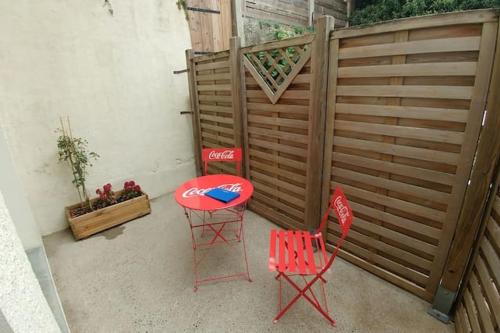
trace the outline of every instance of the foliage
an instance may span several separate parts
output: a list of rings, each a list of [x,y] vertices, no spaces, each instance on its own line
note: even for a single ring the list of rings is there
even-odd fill
[[[115,197],[115,193],[112,190],[112,185],[108,183],[108,184],[104,185],[102,190],[98,188],[95,193],[99,196],[95,203],[95,207],[96,209],[100,209],[114,204],[118,202],[117,201]]]
[[[85,184],[87,173],[88,175],[87,168],[92,166],[91,160],[96,160],[100,156],[96,153],[88,150],[88,144],[87,140],[80,138],[74,138],[72,135],[69,119],[67,119],[67,124],[65,126],[61,117],[61,128],[57,129],[60,134],[57,140],[57,144],[59,161],[67,161],[71,167],[73,178],[72,182],[77,189],[82,205],[86,203],[87,207],[91,208]]]
[[[292,69],[288,59],[296,64],[300,59],[300,55],[294,47],[288,47],[285,49],[286,57],[281,57],[281,53],[277,49],[269,51],[265,51],[257,52],[255,55],[267,71],[272,67],[273,62],[278,59],[277,64],[284,73],[288,75]],[[280,41],[286,39],[296,37],[313,32],[315,30],[311,27],[305,28],[306,27],[293,26],[265,21],[260,21],[261,30],[264,26],[273,31],[271,32],[273,39]],[[270,73],[274,80],[279,79],[280,75],[276,69],[273,69]],[[246,56],[252,61],[250,55]]]
[[[350,18],[351,25],[355,25],[366,24],[414,16],[473,9],[486,8],[500,8],[500,0],[365,0],[361,2],[360,7],[353,12]]]
[[[189,20],[189,18],[187,10],[187,0],[177,0],[176,4],[179,10],[183,10],[184,11],[186,20]]]

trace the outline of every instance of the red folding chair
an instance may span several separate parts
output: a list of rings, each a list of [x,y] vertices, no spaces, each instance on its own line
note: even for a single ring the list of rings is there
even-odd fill
[[[241,170],[242,152],[241,148],[204,148],[202,151],[202,160],[204,164],[204,175],[207,175],[208,169],[208,162],[234,162],[236,165],[236,169],[237,175],[241,175]]]
[[[274,324],[284,315],[299,298],[303,297],[317,309],[331,324],[335,326],[335,321],[330,317],[327,303],[325,287],[326,281],[324,274],[330,269],[341,245],[348,233],[353,219],[352,211],[347,200],[340,187],[336,187],[327,210],[323,217],[319,228],[312,234],[307,231],[296,231],[272,230],[270,238],[269,267],[270,271],[278,271],[276,278],[279,282],[279,312],[274,320]],[[328,259],[322,232],[325,228],[331,209],[335,211],[340,226],[341,236],[330,258]],[[298,292],[283,309],[282,305],[282,277]],[[311,287],[318,281],[321,282],[321,287],[324,303],[323,308]],[[301,288],[291,277],[299,275],[306,285]],[[318,250],[318,259],[314,257],[313,242]],[[310,278],[309,282],[306,278]]]

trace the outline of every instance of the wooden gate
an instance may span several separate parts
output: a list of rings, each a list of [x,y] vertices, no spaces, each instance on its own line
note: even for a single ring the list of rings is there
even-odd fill
[[[330,46],[330,69],[325,153],[323,198],[325,203],[334,187],[341,184],[352,204],[356,220],[341,253],[342,257],[427,300],[432,299],[439,281],[454,232],[469,177],[483,117],[497,35],[497,16],[490,11],[472,13],[460,13],[402,20],[365,28],[340,30],[332,34]],[[328,230],[328,240],[333,243],[338,240],[339,229]]]

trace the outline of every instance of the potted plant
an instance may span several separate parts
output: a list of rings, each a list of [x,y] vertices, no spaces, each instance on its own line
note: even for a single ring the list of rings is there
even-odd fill
[[[100,156],[94,152],[88,151],[86,139],[72,137],[69,119],[65,127],[61,118],[61,128],[57,130],[60,134],[57,141],[59,161],[67,161],[71,168],[73,177],[72,182],[76,188],[81,202],[65,208],[65,214],[68,222],[76,239],[81,239],[115,226],[150,213],[151,209],[148,197],[134,181],[126,181],[123,189],[113,193],[111,184],[104,185],[102,189],[95,190],[98,197],[91,199],[87,192],[86,184],[87,168],[92,166],[91,161],[96,159]]]

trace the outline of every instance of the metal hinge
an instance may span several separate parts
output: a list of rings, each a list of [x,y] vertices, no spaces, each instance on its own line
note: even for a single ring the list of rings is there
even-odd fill
[[[215,10],[206,8],[188,7],[186,7],[186,10],[194,11],[198,12],[207,13],[220,14],[220,12],[219,10]]]

